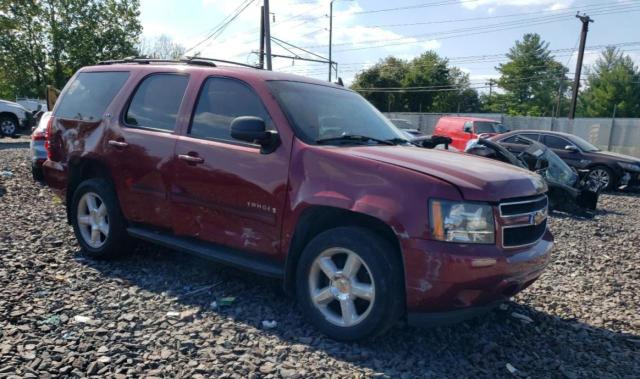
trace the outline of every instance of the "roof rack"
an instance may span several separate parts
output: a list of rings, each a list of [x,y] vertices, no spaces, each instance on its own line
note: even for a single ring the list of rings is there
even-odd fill
[[[233,61],[211,58],[192,56],[187,56],[182,59],[177,60],[171,59],[159,59],[143,57],[126,57],[122,59],[101,61],[97,65],[106,65],[126,63],[146,64],[159,63],[171,63],[175,64],[179,63],[217,67],[216,62],[237,65],[250,68],[259,69],[260,67]]]

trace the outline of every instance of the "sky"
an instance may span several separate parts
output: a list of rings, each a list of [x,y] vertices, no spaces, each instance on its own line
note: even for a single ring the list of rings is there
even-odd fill
[[[596,21],[589,26],[584,62],[586,69],[596,60],[603,45],[617,44],[640,65],[640,0],[403,0],[333,0],[333,60],[338,62],[339,76],[349,85],[356,73],[388,56],[410,59],[432,49],[469,74],[472,84],[482,91],[487,80],[499,76],[494,67],[506,60],[505,54],[524,33],[537,32],[547,42],[557,60],[569,67],[571,76],[575,69],[581,23],[575,16],[576,12],[586,13]],[[151,39],[166,35],[187,48],[192,48],[187,53],[256,64],[259,45],[260,0],[141,0],[141,20],[143,27],[143,38]],[[328,54],[329,32],[329,0],[270,0],[272,36],[326,58]],[[276,58],[273,62],[273,69],[328,80],[328,68],[326,64]],[[294,49],[281,42],[290,52],[273,42],[273,54],[313,57],[301,50]],[[248,3],[247,7],[215,37],[208,38],[231,14]]]

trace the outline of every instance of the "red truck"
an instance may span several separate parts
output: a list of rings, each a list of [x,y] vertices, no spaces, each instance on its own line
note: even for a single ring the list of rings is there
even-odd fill
[[[131,59],[82,68],[70,79],[57,102],[47,132],[48,157],[43,166],[46,183],[65,201],[68,219],[85,254],[95,258],[109,258],[128,253],[133,239],[141,239],[284,280],[285,289],[296,297],[304,314],[319,330],[338,340],[356,340],[380,334],[403,316],[412,324],[433,325],[465,319],[487,310],[530,285],[538,278],[548,261],[554,242],[547,228],[547,189],[540,177],[522,169],[486,159],[412,146],[382,114],[355,92],[341,86],[292,75],[250,68],[227,66],[202,58],[171,62]]]

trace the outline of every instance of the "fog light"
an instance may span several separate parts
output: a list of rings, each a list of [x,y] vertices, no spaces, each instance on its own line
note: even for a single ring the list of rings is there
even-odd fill
[[[495,265],[497,262],[497,260],[493,258],[481,258],[477,259],[473,259],[471,262],[471,266],[474,267],[489,267]]]

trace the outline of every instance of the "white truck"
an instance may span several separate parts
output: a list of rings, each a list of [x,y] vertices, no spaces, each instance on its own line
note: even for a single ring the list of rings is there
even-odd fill
[[[27,110],[26,108],[19,104],[14,102],[4,100],[0,100],[0,136],[4,135],[11,136],[15,134],[20,129],[26,129],[31,126],[32,120],[32,113]]]

